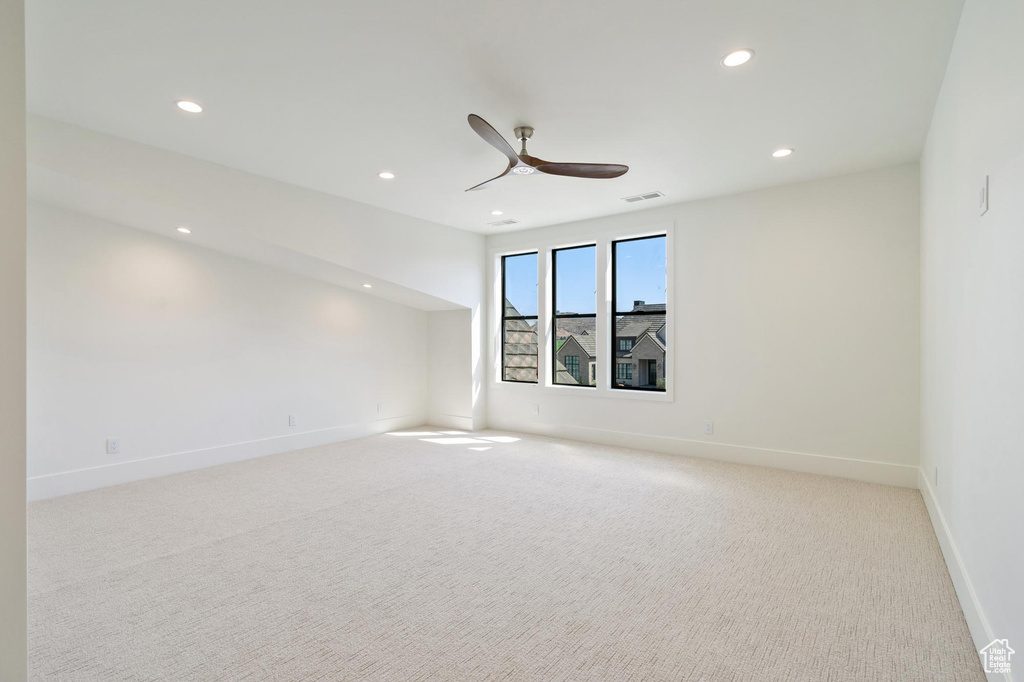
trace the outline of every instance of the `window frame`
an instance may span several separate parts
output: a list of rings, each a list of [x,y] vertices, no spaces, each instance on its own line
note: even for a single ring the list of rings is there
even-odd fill
[[[506,259],[510,257],[518,257],[532,255],[536,257],[537,263],[537,269],[538,287],[540,282],[540,254],[538,250],[525,252],[505,254],[501,256],[500,274],[501,284],[501,296],[500,303],[501,307],[500,330],[501,335],[500,340],[501,347],[500,352],[500,381],[511,384],[538,384],[540,379],[540,367],[539,362],[541,345],[539,323],[539,308],[537,315],[529,316],[508,316],[506,301]],[[505,335],[507,331],[506,323],[510,320],[519,320],[523,321],[534,320],[538,321],[537,337],[538,335],[537,354],[538,360],[537,379],[532,381],[506,378],[505,351]]]
[[[591,318],[595,320],[595,334],[597,330],[598,291],[597,286],[597,242],[586,244],[579,244],[551,249],[551,293],[550,297],[551,305],[551,332],[552,338],[551,349],[551,385],[556,386],[568,386],[580,388],[596,388],[596,380],[594,384],[589,384],[589,368],[587,373],[588,383],[569,384],[559,383],[557,379],[557,357],[559,349],[557,345],[557,320],[562,319],[580,319]],[[595,314],[558,314],[557,309],[557,283],[558,279],[557,264],[557,254],[561,251],[568,251],[593,247],[595,260]],[[577,380],[582,382],[583,375],[580,371],[580,376]]]
[[[677,384],[681,387],[688,385],[685,376],[679,375],[686,367],[674,361],[675,353],[685,352],[686,348],[676,343],[675,314],[676,289],[675,272],[677,253],[675,220],[634,221],[624,216],[605,225],[592,221],[536,230],[513,231],[489,237],[487,252],[487,288],[485,322],[481,329],[486,371],[483,380],[495,395],[507,396],[513,403],[504,403],[502,397],[496,405],[527,405],[529,401],[546,403],[569,395],[587,400],[612,400],[624,405],[631,401],[650,402],[675,402]],[[665,391],[612,390],[609,362],[594,362],[596,388],[559,384],[552,384],[549,366],[556,334],[550,327],[552,250],[596,243],[597,324],[595,341],[598,349],[609,349],[612,342],[610,281],[611,241],[646,236],[666,236],[666,311],[667,379]],[[535,252],[539,254],[538,293],[539,343],[542,347],[538,360],[539,384],[502,381],[503,365],[502,284],[501,257]]]
[[[669,310],[668,300],[670,287],[669,268],[670,253],[669,248],[670,241],[667,233],[611,239],[609,243],[610,251],[610,339],[608,346],[611,351],[611,379],[610,390],[615,391],[641,391],[651,393],[667,393],[669,370],[669,358],[668,343],[666,347],[663,375],[666,379],[666,388],[646,386],[617,386],[617,341],[620,337],[616,336],[617,322],[620,317],[663,316],[667,327]],[[616,256],[618,244],[655,239],[665,239],[666,271],[666,312],[648,311],[623,313],[618,311],[617,302],[617,277]],[[630,351],[637,346],[634,341],[630,346]],[[629,380],[632,381],[632,370]]]

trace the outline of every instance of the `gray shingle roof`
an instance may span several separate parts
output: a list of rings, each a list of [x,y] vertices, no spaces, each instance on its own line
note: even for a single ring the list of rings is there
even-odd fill
[[[595,357],[596,353],[596,336],[586,334],[588,335],[573,335],[566,339],[566,343],[568,343],[569,339],[573,339],[583,350],[591,358]]]
[[[648,334],[658,341],[658,345],[664,348],[664,342],[659,336],[665,325],[667,318],[663,315],[645,315],[641,316],[624,316],[616,319],[616,338],[634,338],[634,344],[644,335]],[[650,308],[654,310],[665,310],[665,304],[653,304],[637,307],[637,309]],[[631,351],[620,351],[616,343],[616,357],[625,358],[632,356]]]
[[[537,320],[517,320],[513,319],[505,322],[503,351],[504,355],[504,379],[515,381],[538,381],[538,345]],[[520,314],[506,298],[506,315],[517,316]]]

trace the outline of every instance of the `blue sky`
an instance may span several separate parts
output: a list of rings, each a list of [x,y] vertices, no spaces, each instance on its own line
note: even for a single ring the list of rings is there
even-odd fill
[[[665,303],[666,269],[666,237],[622,242],[616,245],[616,294],[617,312],[627,312],[632,309],[633,300],[642,300],[648,303]]]
[[[556,307],[558,312],[592,313],[596,312],[596,246],[590,246],[571,249],[560,250],[555,252],[557,280],[556,293],[557,298]]]
[[[662,303],[666,301],[665,291],[666,273],[665,237],[619,243],[616,247],[618,268],[616,293],[619,312],[630,311],[634,300],[643,300],[648,303]],[[556,255],[558,276],[557,295],[557,307],[560,312],[594,313],[596,299],[595,246],[557,251]],[[520,255],[505,258],[506,280],[506,295],[522,315],[537,315],[537,254]]]
[[[505,267],[505,296],[523,316],[534,316],[538,314],[538,296],[537,283],[538,279],[537,254],[526,254],[517,256],[509,256],[504,259]]]

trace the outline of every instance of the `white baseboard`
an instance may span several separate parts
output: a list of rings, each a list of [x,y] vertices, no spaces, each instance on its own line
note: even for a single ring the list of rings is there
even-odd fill
[[[280,436],[158,456],[51,474],[31,477],[27,481],[27,496],[29,502],[150,478],[290,451],[338,442],[420,425],[425,421],[421,415],[404,415],[398,417]]]
[[[928,477],[923,469],[918,468],[918,485],[934,528],[942,552],[976,649],[980,650],[997,638],[984,614],[956,544],[953,539],[937,498]],[[989,679],[1004,679],[1008,682],[1012,682],[1011,675],[990,674]]]
[[[489,420],[489,428],[524,432],[553,437],[708,459],[847,478],[869,482],[912,488],[917,488],[917,467],[913,466],[753,447],[583,427],[515,421],[496,418],[492,415]]]
[[[431,414],[427,422],[429,425],[456,430],[472,431],[477,429],[474,428],[474,421],[472,417],[467,417],[458,415],[444,414]]]

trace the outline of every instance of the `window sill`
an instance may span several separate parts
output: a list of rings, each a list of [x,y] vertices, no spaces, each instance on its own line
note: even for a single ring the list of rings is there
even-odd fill
[[[515,391],[539,391],[543,393],[574,393],[580,396],[588,396],[598,399],[612,399],[633,400],[653,402],[674,402],[674,395],[671,390],[661,391],[650,391],[606,388],[598,386],[594,387],[532,383],[502,382],[491,382],[491,389],[500,391],[507,390],[510,386]]]
[[[548,384],[543,387],[548,388],[561,390],[563,389],[571,391],[595,392],[598,388],[594,386],[570,385],[568,384]]]
[[[633,390],[627,389],[614,389],[610,388],[605,390],[605,397],[619,399],[661,402],[674,402],[674,396],[672,391],[668,389],[664,391]]]

